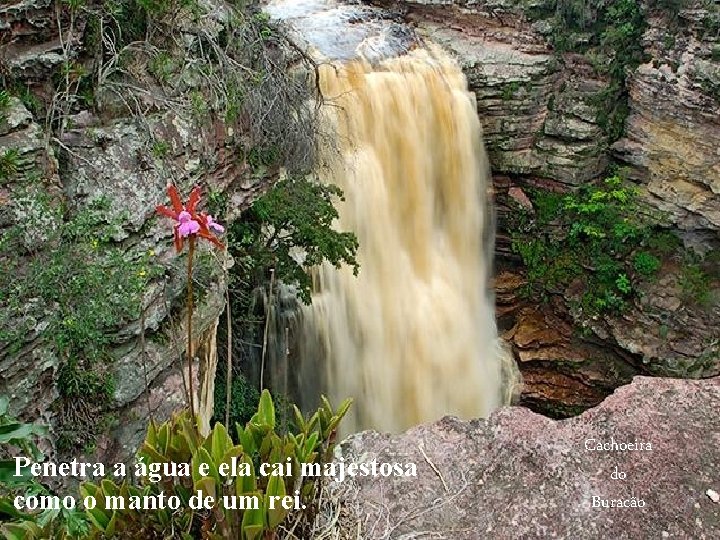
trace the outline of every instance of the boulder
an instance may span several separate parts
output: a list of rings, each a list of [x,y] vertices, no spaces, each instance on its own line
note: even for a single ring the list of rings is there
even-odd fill
[[[598,539],[681,538],[710,539],[720,536],[720,506],[713,497],[720,489],[717,465],[720,461],[720,418],[715,407],[720,401],[720,378],[698,381],[638,377],[596,407],[575,418],[556,422],[521,407],[503,407],[488,419],[465,422],[448,417],[434,424],[419,426],[399,435],[362,432],[342,442],[341,451],[345,464],[370,462],[389,463],[416,463],[418,476],[390,477],[357,476],[335,485],[337,495],[343,501],[352,538],[376,539],[449,538],[455,540],[535,538],[545,537]],[[643,507],[604,508],[601,501],[642,501]],[[596,450],[602,444],[609,450]]]

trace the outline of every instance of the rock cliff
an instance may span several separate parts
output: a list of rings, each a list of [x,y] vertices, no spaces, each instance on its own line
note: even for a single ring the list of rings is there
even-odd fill
[[[148,417],[163,418],[184,403],[186,381],[180,375],[184,335],[183,294],[187,286],[183,258],[174,253],[170,224],[155,216],[155,205],[167,203],[166,186],[173,182],[184,195],[195,185],[201,185],[206,206],[221,198],[232,211],[220,219],[233,219],[272,182],[275,173],[260,164],[249,165],[248,150],[274,136],[272,118],[266,119],[261,136],[239,107],[231,116],[231,91],[243,91],[240,81],[209,74],[219,62],[245,62],[226,45],[227,58],[209,57],[201,50],[233,35],[227,31],[234,13],[225,2],[197,1],[196,11],[146,12],[132,2],[109,14],[101,4],[88,3],[76,11],[59,0],[22,0],[0,6],[0,72],[3,81],[0,126],[0,259],[9,268],[2,283],[3,309],[0,319],[0,394],[10,397],[11,414],[51,424],[55,441],[63,439],[66,450],[95,452],[107,460],[128,458],[143,437]],[[214,347],[215,324],[224,307],[228,258],[202,249],[195,266],[196,310],[192,333],[199,346],[195,388],[205,409],[212,412],[214,366],[204,361],[205,349]],[[64,288],[62,275],[48,275],[42,268],[67,273],[67,286],[85,311],[68,302],[53,303],[48,286]],[[87,407],[68,397],[65,382],[81,393],[102,395]],[[69,426],[97,426],[97,436],[110,427],[109,437],[89,437]],[[80,299],[100,292],[111,300],[89,304]],[[104,342],[91,361],[87,339]],[[67,383],[62,367],[68,365],[79,366]],[[91,317],[106,306],[112,320]],[[85,214],[102,200],[101,215]],[[272,59],[283,73],[282,52]],[[239,33],[247,27],[236,20],[234,29]],[[90,329],[103,335],[82,337]],[[77,226],[78,234],[64,234]]]

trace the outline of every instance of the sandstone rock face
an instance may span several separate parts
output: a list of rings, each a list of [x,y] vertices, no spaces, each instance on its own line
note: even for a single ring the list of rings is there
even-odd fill
[[[579,55],[565,54],[559,57],[552,52],[543,21],[533,22],[528,18],[529,3],[500,1],[376,0],[379,5],[403,8],[405,18],[417,27],[417,32],[454,52],[466,72],[471,88],[475,93],[494,172],[544,176],[574,186],[601,175],[610,158],[616,158],[634,167],[634,177],[643,183],[649,203],[668,215],[669,222],[681,229],[717,235],[720,197],[718,148],[720,144],[720,64],[717,58],[718,40],[708,29],[720,19],[720,13],[711,9],[682,10],[675,24],[663,16],[650,16],[643,43],[649,60],[629,76],[630,110],[625,136],[610,147],[597,122],[600,104],[593,98],[608,85],[604,78],[596,75],[588,61]]]
[[[661,18],[652,18],[644,39],[646,50],[652,59],[641,66],[632,74],[629,87],[631,112],[626,125],[626,136],[612,147],[618,157],[634,167],[636,176],[646,190],[648,199],[680,229],[706,235],[716,234],[720,227],[720,87],[720,62],[717,57],[718,39],[703,35],[687,18],[680,19],[680,25],[691,28],[690,32],[680,33]],[[698,25],[711,20],[712,13],[696,13]]]
[[[470,88],[477,96],[479,116],[483,125],[485,140],[493,170],[504,173],[529,174],[553,178],[571,185],[578,185],[595,177],[602,172],[607,164],[607,141],[596,121],[597,109],[593,99],[608,83],[594,75],[588,63],[577,57],[570,56],[560,63],[543,34],[543,28],[527,20],[520,2],[499,2],[435,1],[411,0],[398,2],[377,2],[382,5],[399,5],[407,8],[406,19],[415,25],[419,34],[454,53],[467,75]]]
[[[173,182],[185,196],[195,184],[201,186],[206,201],[210,193],[227,198],[233,219],[272,182],[272,174],[253,175],[238,147],[247,141],[238,126],[193,114],[154,86],[151,91],[120,92],[109,83],[97,89],[94,105],[78,112],[75,107],[56,114],[54,130],[44,118],[55,91],[52,75],[60,63],[72,60],[82,61],[86,43],[81,42],[84,26],[81,15],[70,24],[68,8],[49,0],[21,0],[0,6],[0,67],[12,97],[26,87],[39,107],[31,112],[16,96],[0,109],[0,158],[7,152],[16,153],[10,174],[0,174],[0,241],[9,229],[22,226],[22,247],[28,252],[10,254],[19,265],[13,271],[22,277],[35,253],[53,249],[46,244],[47,234],[63,226],[63,218],[74,215],[102,196],[110,203],[104,219],[117,224],[111,242],[129,262],[150,253],[151,262],[165,270],[150,282],[142,297],[142,318],[115,322],[107,349],[107,371],[114,376],[114,393],[105,416],[115,419],[116,431],[96,442],[103,460],[122,460],[132,454],[144,433],[149,415],[160,421],[185,402],[186,391],[179,371],[186,336],[183,296],[186,289],[185,258],[175,255],[169,221],[155,217],[155,205],[167,203],[166,185]],[[10,397],[10,413],[55,427],[59,417],[58,370],[64,362],[56,355],[46,330],[53,307],[29,303],[26,311],[33,312],[31,331],[10,342],[0,333],[0,394]],[[193,339],[201,346],[213,330],[225,303],[224,267],[233,263],[201,247],[196,257],[196,291],[200,289],[195,308]],[[227,16],[224,2],[202,1],[204,27],[183,28],[188,52],[197,34],[217,37]],[[139,78],[148,77],[147,57],[132,66]],[[138,89],[146,83],[126,78],[119,83]],[[196,352],[201,358],[204,351],[199,345]],[[199,379],[194,386],[197,393],[201,385]],[[172,81],[180,86],[188,81]]]
[[[41,232],[61,226],[55,213],[30,214],[37,206],[23,201],[31,201],[33,193],[42,192],[53,194],[55,202],[78,208],[102,195],[110,200],[109,219],[124,217],[115,240],[128,254],[152,252],[157,263],[167,268],[166,275],[150,283],[143,300],[144,321],[136,320],[116,329],[114,342],[109,352],[115,359],[111,369],[115,385],[112,408],[119,417],[125,416],[125,409],[139,409],[146,414],[135,417],[144,427],[147,416],[143,394],[149,381],[152,394],[169,394],[171,389],[162,387],[168,382],[177,390],[176,378],[168,373],[174,365],[177,369],[182,354],[185,318],[177,307],[185,288],[183,261],[174,252],[167,222],[155,218],[154,205],[166,202],[165,186],[172,181],[185,193],[201,178],[205,189],[233,196],[237,211],[246,206],[263,186],[263,179],[253,179],[231,151],[232,141],[211,125],[204,137],[200,137],[174,113],[150,118],[151,125],[172,145],[174,155],[154,160],[149,149],[152,139],[132,120],[118,120],[109,125],[73,129],[66,132],[58,145],[48,145],[42,129],[20,103],[14,100],[0,140],[0,152],[7,148],[17,149],[20,156],[18,171],[4,188],[5,226],[21,223],[34,223],[27,230],[26,246],[35,249],[42,245]],[[53,425],[54,404],[59,397],[55,385],[60,364],[42,331],[46,324],[40,319],[35,323],[36,333],[25,336],[25,343],[15,352],[10,349],[11,343],[0,342],[0,394],[9,396],[11,412],[29,419],[40,418]],[[214,324],[224,307],[225,289],[221,259],[201,278],[206,289],[194,316],[194,337],[199,340]],[[39,171],[44,171],[42,186],[36,185],[29,194],[26,187]],[[56,153],[61,154],[66,167],[58,169]]]
[[[457,540],[534,538],[547,537],[601,539],[679,538],[710,539],[720,535],[720,506],[707,494],[720,488],[716,465],[720,459],[720,421],[714,404],[720,402],[720,379],[690,381],[637,377],[632,384],[619,389],[601,405],[569,420],[553,421],[518,406],[497,410],[489,419],[465,423],[448,417],[435,424],[420,426],[396,437],[367,431],[348,438],[341,447],[345,463],[417,463],[417,478],[358,477],[340,484],[338,489],[351,519],[349,538],[378,539],[423,538],[450,538]],[[611,442],[651,444],[651,450],[588,451],[585,446]],[[634,497],[645,502],[642,508],[593,508],[593,500],[630,500]],[[616,469],[627,477],[617,481],[610,477]]]
[[[512,327],[503,329],[502,337],[513,346],[522,374],[523,386],[519,403],[551,417],[561,417],[578,413],[587,408],[598,404],[617,387],[629,382],[639,369],[631,360],[606,344],[595,343],[581,338],[566,318],[559,316],[563,306],[543,305],[533,305],[529,302],[518,303],[516,298],[508,304],[507,294],[498,294],[498,304],[509,309],[500,319],[501,324],[509,320]],[[495,280],[498,287],[513,286],[514,275],[504,272]]]

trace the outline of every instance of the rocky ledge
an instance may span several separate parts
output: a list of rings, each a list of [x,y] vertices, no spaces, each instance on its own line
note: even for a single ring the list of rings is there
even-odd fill
[[[720,378],[697,381],[636,377],[631,384],[620,388],[597,407],[569,420],[554,421],[521,407],[501,408],[488,419],[463,422],[450,417],[396,436],[371,432],[356,434],[341,445],[345,462],[417,463],[417,477],[358,477],[340,484],[341,495],[356,530],[363,530],[362,539],[449,538],[457,540],[485,537],[498,539],[551,537],[570,538],[717,538],[720,531],[719,479],[716,466],[720,461],[720,421],[715,404],[720,403]],[[601,443],[612,446],[613,442],[643,445],[644,450],[587,450]],[[592,506],[600,501],[642,501],[645,507],[600,508]],[[612,479],[615,470],[626,475],[626,479]]]

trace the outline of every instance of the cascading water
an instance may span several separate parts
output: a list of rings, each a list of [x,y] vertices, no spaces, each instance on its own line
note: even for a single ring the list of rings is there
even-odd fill
[[[328,389],[335,402],[349,395],[355,399],[354,414],[344,426],[351,431],[367,428],[396,431],[450,414],[466,418],[483,416],[502,403],[502,351],[497,340],[493,306],[487,288],[492,246],[486,194],[489,187],[489,172],[473,97],[467,90],[464,77],[453,61],[439,53],[418,52],[374,66],[358,61],[341,66],[322,66],[321,82],[326,108],[339,136],[341,158],[331,161],[326,180],[342,187],[347,201],[339,205],[339,229],[356,232],[359,242],[360,274],[354,277],[351,269],[337,269],[329,265],[318,269],[312,305],[305,308],[302,315],[301,357],[322,359]]]

